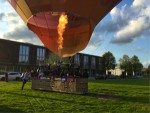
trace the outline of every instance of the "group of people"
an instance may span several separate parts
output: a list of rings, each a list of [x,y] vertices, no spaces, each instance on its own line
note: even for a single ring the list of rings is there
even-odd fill
[[[54,67],[53,67],[49,65],[41,67],[36,70],[32,70],[28,69],[26,71],[23,75],[22,80],[23,78],[23,83],[21,89],[22,91],[24,88],[24,86],[29,79],[29,78],[36,79],[40,79],[42,76],[47,77],[51,79],[53,79],[57,77],[60,78],[78,77],[81,78],[88,78],[89,75],[88,74],[87,70],[82,71],[80,68],[81,67],[75,68],[71,64],[67,64],[63,65],[61,64],[59,65],[58,65]]]
[[[50,77],[53,76],[62,78],[73,77],[88,78],[89,75],[88,74],[87,70],[84,70],[84,71],[79,68],[81,67],[75,68],[73,68],[75,67],[69,64],[65,64],[64,66],[64,63],[62,67],[61,65],[52,69],[50,69],[49,74]]]

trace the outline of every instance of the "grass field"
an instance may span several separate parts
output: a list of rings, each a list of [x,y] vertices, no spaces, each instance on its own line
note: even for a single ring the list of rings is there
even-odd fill
[[[150,83],[149,79],[144,78],[142,79],[123,79],[109,80],[89,81],[89,93],[84,95],[66,94],[64,93],[48,92],[33,90],[31,90],[31,82],[28,82],[25,86],[25,88],[23,92],[20,91],[22,83],[23,82],[0,82],[0,113],[27,113],[25,112],[48,113],[150,113]]]

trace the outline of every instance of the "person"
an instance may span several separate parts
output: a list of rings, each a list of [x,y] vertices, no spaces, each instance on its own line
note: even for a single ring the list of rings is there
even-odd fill
[[[23,76],[23,83],[21,89],[22,91],[24,88],[24,86],[29,79],[30,75],[30,71],[29,70],[25,72]]]
[[[8,73],[6,71],[5,76],[5,81],[8,82]]]
[[[77,77],[81,77],[81,71],[79,66],[75,71],[75,76]]]
[[[42,72],[43,70],[43,73],[45,77],[49,76],[49,70],[50,72],[49,68],[49,64],[45,66],[44,65]]]
[[[87,70],[85,70],[83,74],[83,78],[88,78],[89,76]]]

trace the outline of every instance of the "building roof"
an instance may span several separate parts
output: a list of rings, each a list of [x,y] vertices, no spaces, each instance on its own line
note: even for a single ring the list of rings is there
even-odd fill
[[[16,43],[22,44],[31,45],[42,47],[46,47],[43,45],[37,45],[32,43],[26,42],[21,42],[13,40],[11,40],[0,38],[0,41],[4,41]]]

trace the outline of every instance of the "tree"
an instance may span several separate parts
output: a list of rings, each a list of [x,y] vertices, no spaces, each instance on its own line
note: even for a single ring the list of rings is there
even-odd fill
[[[145,71],[146,76],[150,76],[150,64],[149,64],[147,69]]]
[[[126,73],[129,74],[130,73],[131,65],[130,59],[128,55],[123,55],[123,58],[120,58],[119,63],[120,61],[120,68],[123,69],[124,69],[124,77]]]
[[[61,58],[56,55],[52,53],[50,53],[46,59],[45,62],[46,63],[48,64],[50,71],[51,69],[53,74],[53,72],[58,74],[56,75],[58,76],[62,76],[64,74],[68,74],[66,73],[71,74],[73,75],[73,71],[71,67],[71,57],[69,57]]]
[[[52,53],[50,53],[47,58],[46,57],[45,63],[53,65],[57,65],[57,64],[59,61],[65,63],[70,63],[69,58],[61,58],[56,55]]]
[[[142,62],[141,64],[139,58],[135,55],[130,59],[132,66],[132,73],[134,73],[134,75],[141,71],[143,68]]]
[[[52,53],[51,52],[45,60],[45,63],[52,64],[50,65],[55,65],[57,62],[59,58],[59,57]]]
[[[106,70],[114,69],[116,65],[116,61],[115,58],[112,53],[108,51],[108,53],[107,51],[104,55],[103,53],[102,60],[102,67],[103,71],[105,74],[106,76]]]
[[[150,64],[149,64],[147,69],[150,74]]]

